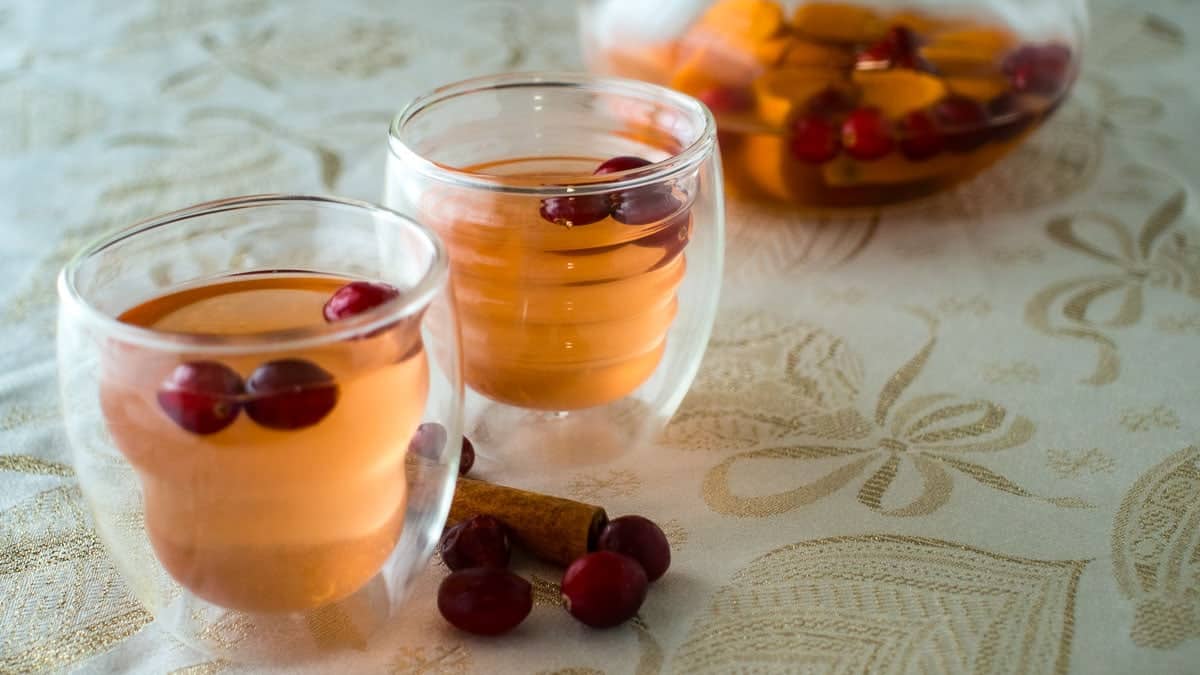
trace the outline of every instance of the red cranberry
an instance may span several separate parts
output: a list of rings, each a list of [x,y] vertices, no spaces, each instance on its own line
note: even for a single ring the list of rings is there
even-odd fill
[[[878,108],[858,108],[848,116],[842,127],[842,143],[848,154],[859,160],[872,160],[881,158],[891,152],[894,146],[890,128],[887,120]]]
[[[829,161],[836,157],[840,150],[840,140],[836,126],[823,116],[811,114],[795,121],[792,126],[792,133],[789,145],[792,156],[801,161],[813,164],[821,164]]]
[[[934,107],[934,114],[942,130],[945,146],[952,152],[964,153],[975,150],[987,141],[989,133],[987,112],[982,105],[972,99],[961,96],[952,96],[939,101]]]
[[[243,381],[237,373],[223,364],[210,361],[199,361],[179,364],[164,381],[157,392],[157,399],[160,407],[174,422],[187,431],[201,435],[213,434],[231,425],[235,420],[241,408],[239,400],[244,390]]]
[[[1052,43],[1044,45],[1026,45],[1016,50],[1007,57],[1003,65],[1004,72],[1008,75],[1014,91],[1018,93],[1029,93],[1041,95],[1053,95],[1065,88],[1072,74],[1072,54],[1070,48],[1062,44]]]
[[[605,175],[639,168],[653,164],[648,160],[634,156],[618,156],[607,160],[600,164],[595,170],[593,175]]]
[[[256,369],[247,381],[247,391],[251,395],[246,405],[247,414],[258,423],[266,427],[282,430],[294,430],[318,424],[335,406],[338,398],[338,388],[332,375],[312,362],[298,359],[284,359],[266,363]]]
[[[714,114],[737,112],[749,109],[754,103],[753,97],[746,89],[735,87],[716,87],[701,91],[696,97],[705,104]]]
[[[598,222],[610,215],[610,207],[608,195],[595,195],[569,196],[548,198],[541,202],[540,214],[543,219],[556,224],[568,227],[588,225]]]
[[[399,290],[385,283],[362,281],[355,281],[339,288],[329,299],[324,306],[323,311],[324,318],[328,322],[333,322],[359,314],[380,305],[399,296]]]
[[[615,626],[635,616],[646,596],[648,581],[645,571],[639,563],[630,557],[610,551],[598,551],[582,557],[571,564],[564,574],[561,586],[567,609],[575,618],[588,625],[599,628]]]
[[[409,452],[431,459],[437,460],[446,443],[448,434],[444,426],[435,422],[425,422],[418,426],[409,444]]]
[[[907,114],[900,123],[900,129],[902,136],[900,143],[901,151],[907,159],[914,161],[922,161],[938,155],[943,150],[943,140],[936,122],[927,111],[914,111]]]
[[[915,33],[906,26],[898,25],[892,27],[883,39],[859,53],[856,58],[857,68],[870,70],[883,69],[895,66],[920,70],[932,70],[931,66],[920,54],[918,48],[919,44]]]
[[[670,566],[671,556],[670,546],[664,533],[655,523],[641,516],[630,515],[620,517],[610,521],[600,536],[598,543],[598,549],[623,554],[637,561],[642,567],[648,580],[652,582],[661,577]]]
[[[988,102],[986,108],[991,126],[991,136],[995,139],[1001,141],[1007,141],[1020,135],[1032,125],[1036,118],[1036,114],[1032,109],[1025,105],[1020,97],[1010,92],[1006,92]]]
[[[612,209],[612,217],[622,224],[640,226],[660,221],[673,215],[681,208],[682,203],[675,195],[670,185],[658,184],[621,192],[616,195]]]
[[[475,451],[472,442],[464,436],[461,449],[459,464],[459,475],[464,477],[471,469],[475,461]]]
[[[532,609],[532,587],[527,581],[507,570],[494,568],[472,568],[453,572],[441,582],[438,592],[438,608],[445,619],[454,626],[467,632],[480,635],[498,635],[512,630],[526,618]]]
[[[827,87],[810,98],[806,105],[806,110],[809,115],[824,118],[835,118],[846,114],[853,110],[856,104],[855,100],[843,89],[836,87]]]
[[[511,553],[511,547],[506,527],[496,518],[486,515],[477,515],[455,525],[446,531],[440,543],[440,550],[443,562],[452,570],[481,567],[507,568]]]

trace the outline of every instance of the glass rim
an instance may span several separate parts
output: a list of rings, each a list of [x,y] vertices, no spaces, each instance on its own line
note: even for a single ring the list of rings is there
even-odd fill
[[[459,187],[533,196],[560,196],[565,193],[582,195],[606,193],[614,190],[635,188],[664,181],[688,171],[711,155],[717,144],[717,125],[711,111],[696,98],[663,86],[633,79],[566,71],[540,71],[496,74],[462,80],[438,87],[413,99],[396,114],[389,128],[389,152],[407,166],[432,179]],[[493,90],[532,87],[578,88],[633,97],[664,104],[698,122],[701,131],[693,141],[677,154],[645,166],[598,176],[581,176],[575,180],[531,186],[506,183],[503,177],[453,168],[434,161],[413,149],[404,139],[407,125],[434,106],[454,98],[474,95]]]
[[[102,327],[106,334],[126,342],[164,351],[196,351],[215,354],[243,354],[248,352],[298,350],[350,339],[374,332],[416,314],[430,303],[448,282],[448,255],[443,244],[433,231],[415,220],[396,211],[370,202],[331,196],[275,193],[232,197],[204,202],[148,218],[118,230],[100,235],[76,252],[60,271],[56,284],[60,305],[82,315],[87,322]],[[304,327],[235,335],[222,335],[159,331],[123,322],[89,302],[79,290],[76,277],[85,263],[108,248],[155,229],[186,221],[235,210],[265,208],[280,205],[306,205],[312,208],[332,207],[347,208],[359,214],[382,215],[398,226],[411,228],[419,233],[430,243],[433,253],[428,267],[412,287],[402,291],[399,296],[360,314],[335,322]]]

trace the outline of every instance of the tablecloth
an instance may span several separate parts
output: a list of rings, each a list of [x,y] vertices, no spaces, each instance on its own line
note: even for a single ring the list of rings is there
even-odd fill
[[[336,625],[324,627],[329,656],[304,672],[641,674],[754,672],[1200,673],[1200,219],[1197,214],[1200,3],[1184,0],[1094,2],[1087,66],[1072,101],[1020,151],[967,186],[930,201],[870,213],[808,217],[761,205],[730,203],[727,274],[721,314],[699,378],[661,443],[604,465],[488,478],[604,504],[612,514],[643,513],[663,523],[674,550],[674,568],[653,587],[638,619],[614,630],[593,631],[572,620],[558,604],[559,570],[526,562],[517,569],[535,584],[536,607],[527,622],[506,638],[480,639],[455,631],[437,615],[433,594],[445,570],[432,562],[400,616],[370,641]],[[387,120],[409,97],[438,83],[494,71],[578,67],[573,2],[72,0],[0,2],[0,626],[0,672],[55,671],[208,674],[256,670],[206,658],[172,639],[129,594],[92,530],[70,467],[54,383],[54,274],[75,249],[99,232],[205,199],[245,193],[302,191],[379,198]],[[229,625],[223,639],[241,640],[247,627]]]

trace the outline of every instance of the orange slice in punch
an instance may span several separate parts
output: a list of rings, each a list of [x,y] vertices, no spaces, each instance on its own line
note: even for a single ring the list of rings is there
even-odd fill
[[[759,115],[763,122],[775,128],[782,128],[800,111],[813,96],[831,86],[836,86],[844,82],[837,71],[817,68],[805,68],[803,69],[780,69],[766,72],[754,81],[753,87]]]
[[[943,82],[937,77],[921,72],[903,69],[880,71],[856,71],[853,76],[853,82],[861,88],[863,104],[880,108],[887,118],[898,118],[908,112],[929,106],[945,96],[946,88]]]
[[[790,39],[780,62],[781,67],[809,67],[843,69],[847,69],[853,65],[855,60],[854,54],[848,49],[825,44],[796,39]]]
[[[818,41],[850,44],[871,43],[883,37],[888,25],[884,18],[870,8],[838,2],[808,2],[798,7],[793,17],[793,29],[803,37]]]
[[[789,42],[784,34],[786,27],[782,10],[777,4],[766,0],[725,0],[710,8],[682,40],[679,49],[680,66],[670,81],[671,87],[693,94],[720,87],[747,85],[765,67],[775,66],[782,58]]]
[[[699,25],[739,41],[749,46],[780,35],[786,28],[783,10],[777,3],[770,0],[723,0],[714,5],[700,18]]]
[[[980,102],[987,102],[1007,92],[1010,86],[1008,80],[1001,75],[970,77],[966,76],[945,78],[945,84],[951,92],[967,97]]]
[[[869,162],[857,161],[848,156],[844,155],[821,167],[823,182],[830,187],[853,187],[871,185],[890,185],[921,181],[952,174],[962,165],[962,158],[950,155],[943,155],[919,162],[910,161],[899,153],[893,153],[883,158]]]
[[[821,167],[800,162],[791,155],[788,139],[781,135],[767,134],[757,134],[746,137],[744,145],[738,149],[739,155],[733,159],[742,167],[743,175],[761,195],[785,202],[806,201],[806,197],[816,197],[811,192],[819,187],[821,179]]]
[[[1016,37],[1009,31],[995,28],[975,28],[942,32],[936,35],[920,49],[920,54],[940,71],[948,74],[994,72],[1003,55],[1014,48],[1017,43]]]

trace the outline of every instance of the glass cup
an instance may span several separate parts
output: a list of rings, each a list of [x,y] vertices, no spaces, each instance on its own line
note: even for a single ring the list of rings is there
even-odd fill
[[[735,195],[812,207],[862,207],[910,200],[933,194],[976,175],[1013,150],[1060,107],[1078,76],[1088,15],[1085,0],[670,0],[659,4],[635,0],[580,0],[580,36],[590,70],[660,83],[701,98],[717,116],[730,191]]]
[[[611,459],[648,441],[673,414],[695,375],[712,327],[721,277],[724,223],[722,185],[714,119],[694,98],[652,84],[580,74],[503,74],[448,85],[416,99],[395,118],[391,130],[384,203],[427,224],[443,238],[449,251],[462,331],[468,433],[485,462],[495,458],[506,466],[593,463]]]
[[[432,232],[399,214],[370,204],[322,197],[262,195],[208,202],[146,221],[88,245],[59,276],[59,371],[63,408],[81,487],[94,516],[97,530],[136,597],[177,637],[211,655],[238,661],[287,661],[311,657],[350,635],[362,639],[395,612],[411,579],[429,559],[449,508],[461,445],[461,372],[446,252]],[[330,294],[351,281],[384,283],[392,288],[381,304],[331,311]],[[441,329],[435,337],[424,330],[435,322]]]

